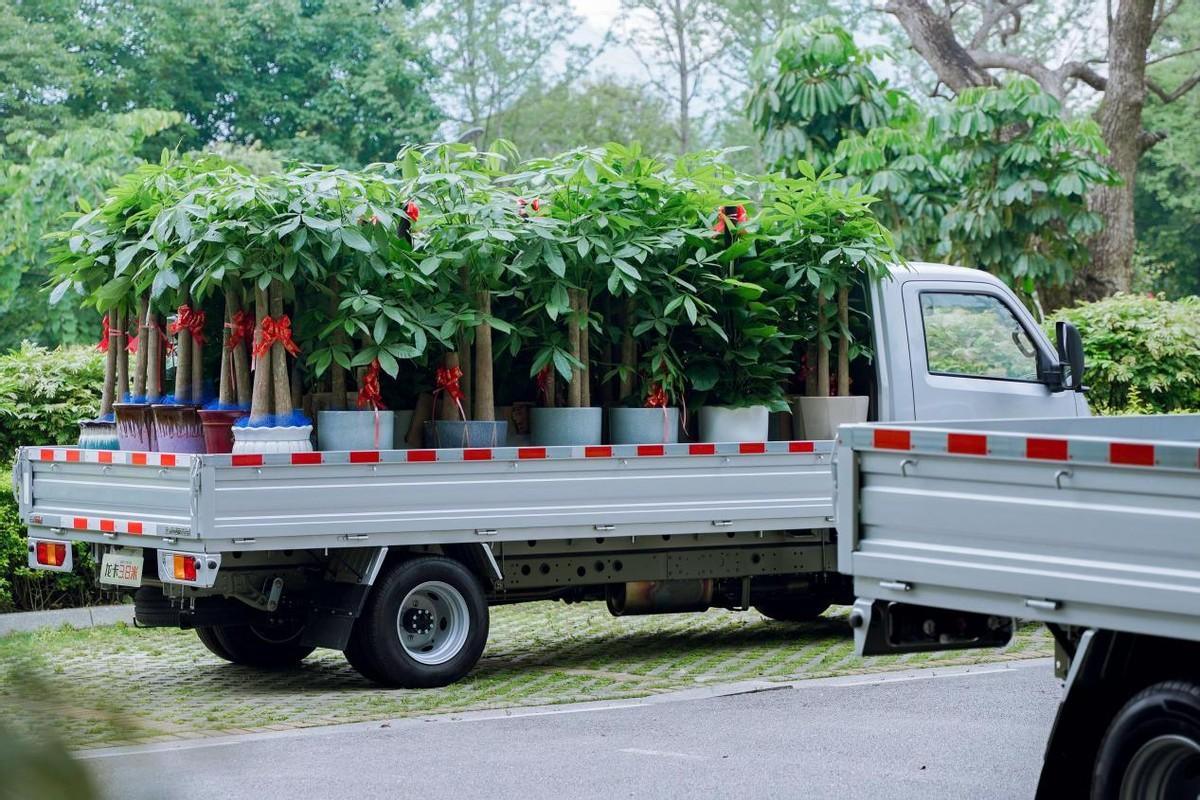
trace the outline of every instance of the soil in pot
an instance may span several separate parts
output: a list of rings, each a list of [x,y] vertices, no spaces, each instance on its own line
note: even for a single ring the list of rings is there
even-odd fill
[[[452,421],[440,420],[426,422],[424,439],[426,447],[435,448],[455,448],[500,447],[507,446],[508,421]]]
[[[246,415],[247,411],[240,409],[203,409],[198,412],[201,420],[206,453],[231,453],[234,445],[232,427],[238,419]]]
[[[608,410],[609,439],[612,444],[662,444],[677,443],[679,438],[679,409],[654,407],[646,408],[612,407]]]
[[[602,442],[603,409],[595,407],[574,408],[568,407],[542,408],[535,407],[530,410],[531,443],[540,446],[580,446],[597,445]]]
[[[117,403],[113,405],[116,424],[116,430],[120,449],[128,451],[154,452],[157,448],[152,406],[148,403]]]
[[[323,451],[356,451],[390,449],[394,446],[394,427],[395,417],[392,411],[354,410],[318,411],[317,420],[317,449]]]
[[[769,420],[769,409],[765,406],[734,407],[706,406],[699,411],[700,442],[764,442],[768,440]]]
[[[825,440],[835,438],[840,425],[867,421],[869,408],[869,398],[865,396],[847,396],[843,397],[797,397],[793,409],[793,414],[796,424],[795,437],[804,440]]]
[[[98,419],[79,421],[80,434],[77,446],[82,449],[107,450],[116,450],[121,449],[115,420],[109,420]]]
[[[202,423],[197,407],[188,405],[162,404],[153,404],[152,408],[154,424],[154,434],[158,451],[170,453],[204,453],[206,448]]]

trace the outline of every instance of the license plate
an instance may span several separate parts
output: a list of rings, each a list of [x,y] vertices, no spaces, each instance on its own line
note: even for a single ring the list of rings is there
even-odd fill
[[[130,587],[141,587],[143,560],[142,555],[126,555],[109,552],[104,554],[100,570],[100,582],[106,584]]]

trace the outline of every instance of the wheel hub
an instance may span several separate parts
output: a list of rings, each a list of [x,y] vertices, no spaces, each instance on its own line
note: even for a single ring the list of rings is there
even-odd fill
[[[402,624],[405,631],[411,634],[427,634],[433,629],[434,621],[434,617],[432,613],[424,608],[415,607],[406,609],[403,613]]]
[[[444,581],[427,581],[414,587],[406,596],[400,606],[396,621],[396,627],[401,646],[409,657],[422,664],[435,665],[444,663],[454,658],[461,651],[467,640],[471,627],[471,620],[466,600],[458,588]]]

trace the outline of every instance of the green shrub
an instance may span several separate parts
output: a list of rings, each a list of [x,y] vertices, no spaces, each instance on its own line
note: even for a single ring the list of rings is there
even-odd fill
[[[1086,357],[1085,384],[1090,387],[1089,402],[1098,413],[1168,413],[1200,408],[1200,297],[1190,297],[1171,302],[1151,295],[1119,294],[1104,300],[1060,310],[1046,322],[1052,332],[1054,322],[1060,319],[1073,323],[1082,335]]]
[[[103,377],[103,357],[96,349],[80,347],[49,350],[25,342],[20,349],[0,357],[0,451],[6,461],[10,460],[18,446],[34,444],[73,444],[78,439],[78,420],[96,417]],[[30,570],[27,566],[26,530],[19,520],[17,507],[10,492],[0,489],[0,611],[31,610],[86,604],[98,598],[93,582],[94,563],[86,546],[77,544],[75,551],[75,573],[64,574]]]

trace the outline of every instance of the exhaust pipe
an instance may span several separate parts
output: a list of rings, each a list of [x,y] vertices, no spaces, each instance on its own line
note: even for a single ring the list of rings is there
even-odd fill
[[[621,584],[609,584],[606,594],[607,606],[612,616],[643,615],[665,613],[704,611],[710,607],[713,595],[714,581],[710,579],[697,580],[638,581]]]

